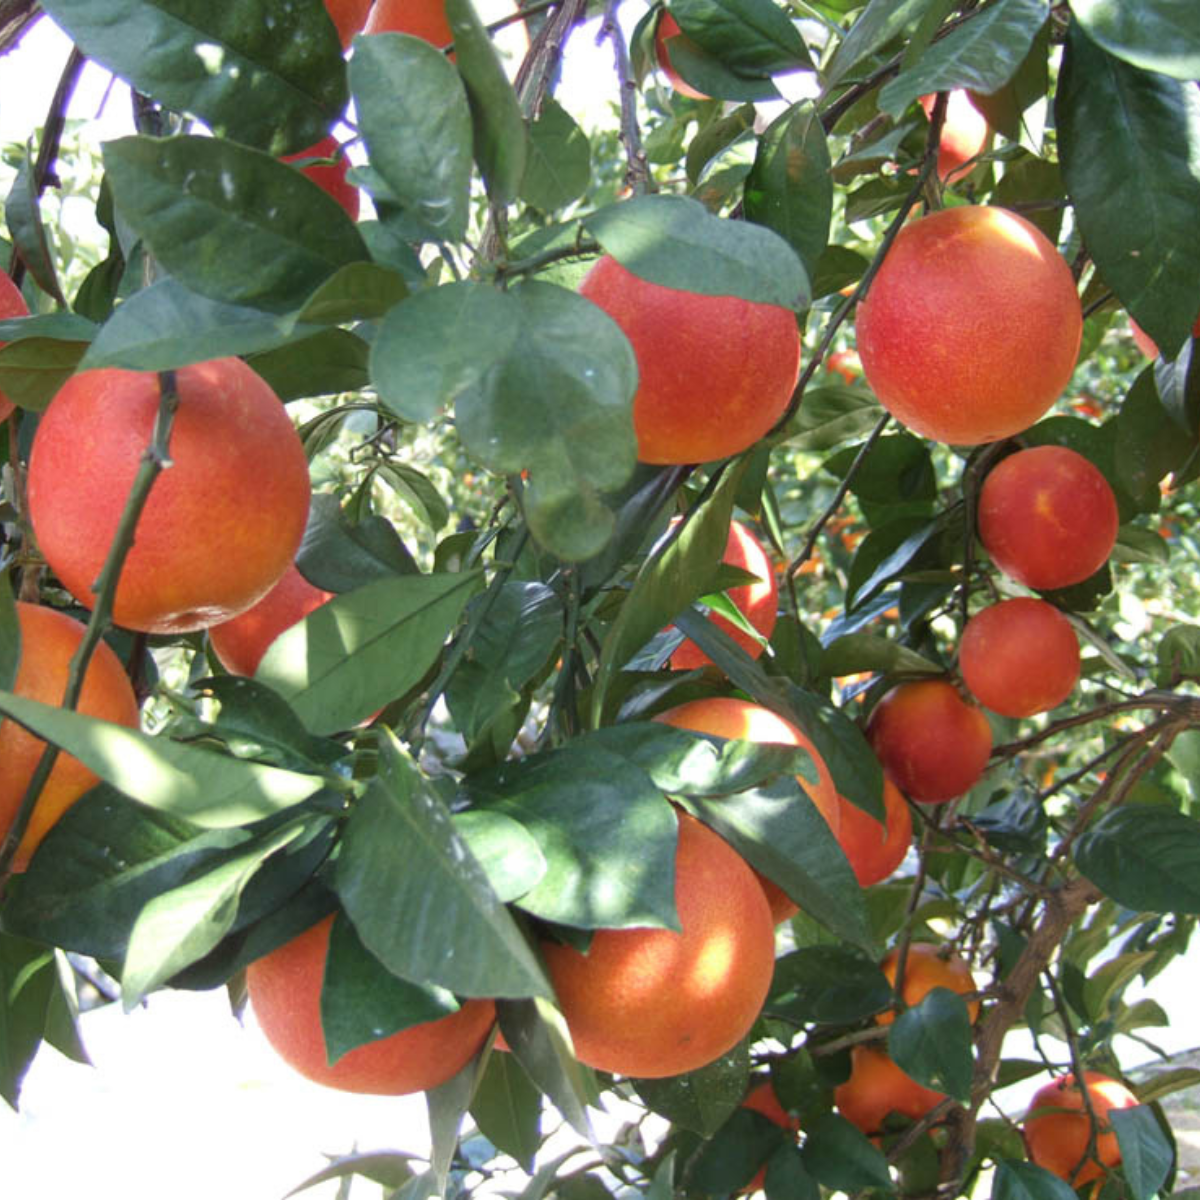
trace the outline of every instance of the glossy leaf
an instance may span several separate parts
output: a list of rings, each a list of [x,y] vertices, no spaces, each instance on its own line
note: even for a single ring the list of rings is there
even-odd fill
[[[8,573],[0,574],[0,688],[11,690],[14,684],[19,667],[22,641],[15,600]]]
[[[784,1143],[787,1133],[758,1111],[742,1107],[735,1110],[723,1126],[700,1150],[695,1160],[690,1164],[689,1181],[705,1193],[725,1193],[742,1190],[773,1153]]]
[[[4,218],[22,261],[41,288],[63,305],[67,303],[59,285],[54,262],[48,244],[31,167],[35,160],[31,143],[27,149],[25,160],[17,172],[4,203]]]
[[[551,212],[569,204],[583,195],[591,181],[590,146],[586,136],[572,117],[551,97],[547,97],[536,120],[529,126],[529,153],[520,187],[520,198],[526,203],[545,212]]]
[[[998,2],[978,11],[922,54],[917,63],[884,85],[879,94],[879,109],[896,118],[918,97],[933,92],[965,88],[985,93],[996,91],[1012,77],[1027,55],[1034,39],[1050,15],[1047,0],[998,0]]]
[[[808,50],[798,29],[779,8],[768,0],[673,0],[670,10],[685,34],[702,49],[716,58],[734,74],[747,77],[761,77],[798,69],[812,69],[813,65]]]
[[[871,0],[854,22],[837,48],[824,73],[827,86],[831,86],[845,77],[856,65],[876,52],[899,35],[908,26],[916,23],[930,4],[930,0]]]
[[[893,997],[887,978],[873,960],[840,945],[802,947],[778,959],[767,1011],[798,1023],[841,1024],[862,1019],[886,1008]]]
[[[1194,85],[1134,67],[1104,52],[1074,22],[1070,28],[1055,106],[1063,173],[1084,241],[1103,279],[1163,352],[1173,357],[1189,334],[1200,304],[1200,245],[1195,237],[1194,215],[1200,206],[1200,174],[1196,149],[1200,144],[1200,92]]]
[[[534,1158],[541,1146],[541,1123],[542,1095],[513,1054],[496,1051],[491,1054],[470,1106],[469,1111],[480,1132],[500,1151],[511,1156],[527,1174],[531,1171]]]
[[[76,370],[88,346],[86,341],[30,336],[0,347],[0,389],[15,405],[30,411],[42,411],[64,383]]]
[[[805,1167],[820,1183],[829,1188],[849,1192],[877,1186],[891,1192],[893,1186],[885,1157],[859,1130],[838,1114],[827,1113],[810,1123],[806,1129],[807,1137],[802,1152]]]
[[[677,1125],[706,1137],[712,1136],[741,1104],[745,1097],[750,1065],[748,1046],[744,1040],[728,1052],[705,1066],[682,1075],[660,1079],[637,1079],[632,1084],[638,1096],[650,1109]]]
[[[1070,0],[1072,13],[1092,40],[1116,57],[1144,70],[1157,72],[1183,80],[1200,80],[1200,12],[1195,6],[1168,0],[1141,0],[1135,10],[1114,0]]]
[[[890,1028],[887,1041],[889,1052],[893,1060],[904,1072],[923,1085],[953,1096],[965,1104],[970,1100],[974,1061],[972,1051],[971,1024],[967,1006],[957,993],[943,987],[936,987],[898,1016]]]
[[[493,809],[472,809],[455,813],[453,818],[455,829],[483,870],[490,886],[500,900],[505,903],[516,900],[538,884],[546,876],[547,862],[534,836],[520,821]]]
[[[365,947],[393,973],[412,982],[442,986],[461,995],[490,997],[550,995],[550,984],[512,917],[493,893],[482,870],[453,826],[447,809],[395,745],[385,744],[386,769],[356,804],[346,825],[333,884]]]
[[[743,203],[747,218],[775,231],[787,241],[799,256],[810,279],[815,275],[818,262],[828,242],[833,203],[833,188],[830,157],[819,115],[811,102],[801,102],[777,117],[759,139],[754,167],[746,180]]]
[[[804,267],[790,246],[779,235],[761,225],[718,218],[697,201],[681,196],[646,195],[605,207],[583,221],[584,227],[627,269],[652,283],[707,295],[730,295],[753,301],[792,308],[807,308],[810,290]]]
[[[298,172],[268,154],[216,138],[181,136],[163,139],[132,135],[105,143],[103,156],[118,212],[142,238],[163,267],[193,291],[223,302],[281,314],[300,307],[312,292],[342,266],[368,256],[357,229],[339,203]]]
[[[294,709],[312,732],[327,733],[352,727],[416,684],[438,657],[449,634],[480,580],[477,573],[413,575],[381,579],[333,598],[284,632],[266,651],[254,677],[277,691]]]
[[[301,573],[315,586],[332,592],[345,592],[379,580],[418,574],[417,566],[392,525],[377,515],[355,525],[345,514],[335,496],[326,492],[313,495],[308,524],[296,560]]]
[[[42,7],[89,57],[167,107],[199,116],[215,132],[278,154],[299,152],[319,141],[343,112],[348,98],[338,36],[320,0],[296,0],[282,7],[271,0],[240,0],[236,5],[213,4],[206,0],[49,0]]]
[[[16,1108],[23,1078],[41,1043],[54,984],[54,955],[52,949],[35,942],[0,932],[0,1095],[11,1107]]]
[[[865,633],[853,633],[835,639],[824,648],[821,661],[821,672],[834,678],[864,671],[940,674],[942,667],[905,646],[886,637]]]
[[[280,348],[250,355],[246,361],[284,402],[365,389],[370,383],[367,368],[368,347],[362,338],[348,330],[332,327]]]
[[[1128,806],[1109,810],[1096,820],[1074,845],[1074,859],[1080,871],[1108,896],[1135,911],[1200,913],[1200,823],[1169,807]]]
[[[1070,1200],[1077,1194],[1066,1181],[1031,1162],[1006,1159],[997,1161],[991,1200]]]

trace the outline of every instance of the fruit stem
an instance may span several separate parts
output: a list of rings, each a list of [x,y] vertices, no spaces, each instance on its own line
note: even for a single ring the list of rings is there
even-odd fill
[[[161,471],[170,466],[169,449],[170,432],[179,401],[174,371],[159,372],[160,401],[150,441],[143,454],[99,577],[92,587],[96,599],[83,636],[71,660],[61,708],[74,711],[78,703],[88,665],[111,621],[112,608],[119,577],[129,551],[133,544],[136,527],[153,485]],[[48,742],[28,783],[15,819],[0,846],[0,878],[4,877],[27,828],[38,798],[58,756],[59,747]]]

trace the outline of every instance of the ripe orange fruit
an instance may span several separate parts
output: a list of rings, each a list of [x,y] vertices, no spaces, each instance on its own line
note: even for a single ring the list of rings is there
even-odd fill
[[[1081,341],[1082,313],[1072,273],[1051,242],[1030,221],[1004,209],[982,206],[965,206],[937,211],[901,229],[856,314],[857,345],[866,379],[885,408],[916,433],[950,444],[978,444],[1008,437],[1032,425],[1063,391],[1073,372]]]
[[[857,351],[852,349],[844,349],[835,352],[827,357],[825,365],[827,372],[841,376],[845,383],[851,384],[862,374],[861,365]]]
[[[775,626],[777,617],[778,588],[769,556],[755,535],[741,522],[734,520],[731,524],[722,562],[755,574],[759,581],[732,588],[728,592],[729,599],[764,638],[769,638]],[[678,670],[687,670],[708,665],[712,661],[691,640],[684,640],[671,655],[670,668]],[[708,619],[729,636],[752,658],[760,658],[764,647],[749,634],[737,628],[727,618],[712,613]],[[671,525],[676,525],[681,518],[676,518]]]
[[[358,189],[347,181],[350,162],[343,154],[339,158],[340,144],[334,135],[330,134],[301,153],[282,157],[284,162],[293,162],[299,160],[337,158],[337,162],[331,165],[318,164],[302,167],[300,171],[340,204],[352,220],[357,220],[360,207],[360,198]]]
[[[963,995],[974,992],[976,987],[970,968],[962,958],[929,943],[910,943],[906,957],[902,994],[904,1004],[908,1007],[916,1005],[934,988],[945,988]],[[894,988],[899,957],[898,948],[890,951],[881,964],[881,969]],[[877,1015],[876,1022],[885,1025],[894,1022],[896,1014],[891,1009]],[[966,1002],[972,1023],[977,1019],[981,1003],[976,999]]]
[[[1043,445],[1019,451],[1002,460],[985,478],[980,491],[977,516],[979,539],[995,564],[1005,574],[1031,588],[1040,590],[1066,587],[1086,579],[1105,564],[1115,544],[1120,519],[1114,493],[1101,471],[1079,453],[1061,446]]]
[[[114,620],[125,627],[157,633],[186,632],[220,623],[246,610],[274,586],[295,556],[307,521],[310,487],[305,452],[285,409],[270,387],[239,359],[225,358],[182,367],[175,374],[180,399],[170,440],[171,465],[155,480],[115,595]],[[81,604],[92,605],[92,593],[152,431],[160,398],[156,373],[101,368],[70,377],[42,415],[32,447],[28,476],[28,506],[37,541],[52,570]]]
[[[331,1066],[328,1061],[320,1011],[320,997],[333,918],[329,917],[247,967],[247,989],[258,1023],[275,1051],[302,1075],[315,1082],[344,1091],[385,1095],[402,1095],[434,1088],[454,1076],[481,1048],[495,1020],[495,1005],[490,999],[465,1000],[459,1010],[440,1019],[420,1024],[352,1049]]]
[[[1111,1167],[1122,1162],[1118,1140],[1108,1119],[1109,1111],[1137,1106],[1139,1100],[1122,1082],[1097,1072],[1084,1071],[1084,1084],[1099,1124],[1095,1153],[1100,1162],[1090,1159],[1080,1165],[1089,1143],[1090,1121],[1084,1106],[1082,1092],[1073,1074],[1069,1073],[1041,1088],[1034,1096],[1022,1126],[1028,1153],[1033,1162],[1069,1182],[1076,1188],[1104,1174],[1101,1164]]]
[[[21,655],[13,693],[48,704],[61,705],[67,681],[70,662],[85,633],[84,625],[61,611],[17,601],[16,608],[21,637]],[[89,663],[76,711],[131,728],[139,727],[139,708],[133,689],[118,657],[107,642],[100,642]],[[73,756],[61,751],[46,781],[14,859],[14,869],[23,870],[36,847],[62,814],[100,779]],[[10,719],[0,722],[0,839],[11,829],[28,785],[46,744]]]
[[[745,700],[726,697],[712,697],[689,702],[658,714],[654,719],[675,727],[726,738],[803,747],[811,756],[819,780],[815,785],[799,775],[798,780],[837,837],[840,829],[840,808],[835,787],[827,766],[813,744],[796,726],[765,707]],[[800,910],[776,884],[762,876],[757,876],[765,892],[776,924],[788,919]]]
[[[968,173],[971,168],[963,169],[964,165],[981,153],[987,144],[991,131],[986,118],[972,103],[969,93],[964,89],[955,89],[948,94],[946,110],[940,136],[937,166],[937,173],[943,183],[951,183]],[[937,95],[931,94],[920,98],[919,102],[927,117],[931,117]]]
[[[209,629],[209,639],[219,660],[233,674],[252,676],[268,647],[281,634],[308,614],[332,598],[335,594],[313,587],[292,563],[277,584],[258,602],[242,614]]]
[[[846,855],[860,886],[867,887],[888,877],[897,869],[905,857],[912,843],[912,819],[907,803],[898,788],[885,775],[883,791],[885,821],[881,822],[842,796],[838,796],[838,825],[835,831],[839,844]]]
[[[799,375],[801,345],[795,315],[786,308],[727,296],[708,296],[666,287],[643,280],[606,255],[593,266],[578,290],[615,320],[632,344],[639,371],[639,384],[632,406],[640,461],[655,464],[705,463],[737,454],[762,438],[785,412]]]
[[[1036,598],[1020,597],[1001,601],[979,611],[966,622],[959,646],[959,666],[966,686],[981,704],[1002,715],[1019,718],[1047,711],[1062,703],[1075,687],[1080,671],[1079,642],[1069,621],[1055,606]]]
[[[349,46],[355,34],[362,31],[372,5],[372,0],[325,0],[325,6],[337,30],[343,49]]]
[[[785,1110],[780,1103],[770,1079],[751,1088],[741,1106],[758,1112],[783,1129],[798,1135],[801,1127],[799,1119]],[[765,1180],[766,1168],[765,1164],[741,1190],[744,1194],[762,1189]]]
[[[0,320],[28,315],[29,310],[19,289],[7,274],[0,273]],[[14,406],[1,391],[0,393],[0,422],[6,419],[12,411]],[[0,342],[0,349],[7,343]]]
[[[600,1070],[638,1077],[666,1077],[697,1069],[728,1051],[749,1032],[767,996],[774,968],[774,928],[766,899],[750,867],[716,833],[686,814],[678,814],[679,836],[675,864],[675,898],[682,931],[652,928],[602,929],[595,932],[586,955],[567,945],[543,944],[546,963],[579,1060]]]
[[[691,47],[695,45],[683,33],[676,19],[664,9],[655,30],[654,42],[656,61],[673,89],[680,94],[698,100],[704,100],[710,98],[686,82],[672,66],[669,53],[672,44],[680,44]]]
[[[441,49],[455,40],[445,13],[442,0],[376,0],[363,30],[367,34],[394,32],[403,33],[420,38]]]
[[[833,1090],[835,1103],[842,1116],[868,1135],[879,1133],[889,1113],[896,1112],[912,1120],[920,1119],[944,1099],[944,1095],[923,1086],[902,1071],[882,1049],[864,1043],[853,1047],[850,1078]]]
[[[940,678],[903,683],[890,690],[874,708],[867,726],[866,734],[885,772],[909,798],[922,803],[942,803],[969,791],[983,774],[991,753],[992,737],[987,719],[978,707],[964,701],[953,684]]]

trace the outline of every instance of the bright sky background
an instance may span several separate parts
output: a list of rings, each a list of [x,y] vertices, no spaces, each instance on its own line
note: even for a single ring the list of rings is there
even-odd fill
[[[82,1030],[96,1069],[75,1065],[49,1049],[40,1054],[27,1078],[19,1115],[0,1104],[0,1172],[4,1196],[19,1200],[157,1200],[275,1200],[325,1165],[327,1158],[358,1150],[405,1149],[424,1154],[429,1146],[423,1097],[393,1099],[352,1096],[317,1087],[298,1077],[272,1053],[248,1015],[244,1028],[231,1017],[222,991],[210,993],[160,993],[128,1017],[113,1006],[86,1015]],[[43,119],[70,47],[65,38],[45,18],[30,31],[19,49],[0,60],[0,141],[24,141]],[[614,96],[611,49],[582,30],[571,40],[571,66],[559,100],[581,121],[589,107]],[[1172,1052],[1200,1045],[1200,1007],[1194,1004],[1195,954],[1190,963],[1178,962],[1151,990],[1175,1022],[1170,1029],[1148,1031],[1153,1041]],[[108,74],[89,64],[76,93],[71,116],[94,120],[110,82]],[[93,133],[97,141],[131,132],[127,91],[117,84]],[[1126,1041],[1119,1047],[1129,1066],[1147,1059],[1149,1053]],[[318,1200],[331,1200],[337,1189],[331,1182],[303,1194]],[[377,1187],[359,1182],[352,1195],[375,1197]],[[634,3],[624,15],[631,24],[642,10]],[[1010,1107],[1020,1108],[1026,1097],[1017,1093]],[[1014,1043],[1010,1054],[1028,1053]]]

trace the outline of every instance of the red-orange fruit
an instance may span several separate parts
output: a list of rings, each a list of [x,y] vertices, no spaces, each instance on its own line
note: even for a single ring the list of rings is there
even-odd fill
[[[7,274],[0,273],[0,321],[28,315],[29,310],[20,291]],[[0,391],[0,423],[11,414],[14,404]],[[0,349],[6,344],[0,341]]]
[[[938,175],[943,183],[953,183],[971,170],[965,164],[976,158],[986,147],[991,131],[986,118],[973,104],[968,92],[963,89],[955,89],[948,94],[945,116],[940,135],[937,166]],[[931,94],[920,98],[919,102],[927,117],[931,117],[937,95]]]
[[[656,61],[673,89],[680,94],[698,100],[709,99],[706,95],[687,83],[672,65],[670,58],[670,48],[674,45],[694,46],[682,31],[675,18],[664,10],[657,24],[654,41]]]
[[[348,47],[355,34],[362,31],[371,9],[372,0],[325,0],[325,7],[338,33],[343,49]]]
[[[1090,1120],[1084,1107],[1083,1096],[1073,1074],[1067,1074],[1041,1088],[1034,1096],[1021,1127],[1031,1160],[1077,1188],[1103,1175],[1103,1166],[1112,1167],[1122,1162],[1118,1140],[1107,1115],[1113,1110],[1135,1107],[1140,1101],[1122,1082],[1098,1072],[1084,1071],[1084,1085],[1099,1124],[1095,1159],[1090,1158],[1081,1164],[1087,1149],[1090,1133]]]
[[[1072,273],[1053,245],[1033,224],[1009,210],[982,206],[962,206],[935,212],[902,228],[856,313],[857,346],[865,377],[884,407],[906,426],[925,437],[952,444],[979,444],[1011,436],[1039,419],[1066,387],[1074,368],[1081,340],[1082,313]]]
[[[367,34],[394,32],[406,34],[422,39],[440,49],[454,41],[454,36],[445,13],[443,0],[376,0],[363,30]]]
[[[889,877],[904,859],[912,843],[912,823],[911,814],[902,794],[892,781],[884,776],[883,799],[885,818],[882,822],[842,796],[838,796],[838,825],[835,832],[839,843],[853,870],[860,886],[867,887]]]
[[[333,598],[334,594],[315,587],[291,563],[277,584],[259,601],[245,612],[230,620],[210,628],[209,636],[213,649],[221,663],[233,674],[252,676],[267,649],[276,638],[311,612]]]
[[[778,588],[770,559],[762,545],[750,530],[741,522],[734,520],[731,524],[722,562],[757,575],[758,582],[730,588],[727,594],[730,601],[762,636],[769,639],[777,620]],[[751,658],[758,658],[763,652],[762,644],[723,616],[713,613],[708,619],[736,642]],[[670,656],[671,669],[686,670],[708,665],[712,660],[691,641],[685,639]]]
[[[603,1071],[638,1077],[666,1077],[697,1069],[730,1050],[749,1032],[767,996],[774,968],[774,927],[765,896],[749,866],[717,834],[689,816],[680,813],[675,869],[675,898],[682,931],[648,928],[596,930],[586,955],[564,944],[543,945],[547,966],[579,1060]]]
[[[867,736],[885,772],[909,798],[922,803],[941,803],[962,795],[981,778],[991,754],[992,736],[986,717],[977,706],[965,702],[952,684],[940,678],[903,683],[890,690],[875,707],[867,726]]]
[[[318,163],[300,168],[302,173],[338,202],[352,220],[357,220],[360,207],[360,198],[358,189],[346,180],[350,164],[344,155],[339,156],[340,144],[335,136],[330,134],[308,149],[294,155],[284,156],[283,162],[291,162],[307,159],[337,159],[333,164]]]
[[[709,296],[662,286],[643,280],[606,255],[593,266],[578,290],[615,320],[632,344],[640,380],[632,405],[639,460],[655,464],[702,463],[735,455],[753,445],[772,428],[787,408],[799,374],[801,344],[794,314],[789,309],[730,296]]]
[[[979,611],[965,624],[959,647],[959,667],[967,687],[981,704],[1002,715],[1019,718],[1045,712],[1062,703],[1075,687],[1080,671],[1079,642],[1069,621],[1053,605],[1035,598],[1021,597],[1004,600]]]
[[[276,1052],[298,1072],[314,1082],[344,1091],[384,1095],[401,1095],[435,1088],[455,1075],[480,1050],[495,1020],[494,1002],[481,998],[465,1001],[457,1011],[445,1017],[417,1025],[353,1049],[330,1065],[321,1021],[320,999],[333,917],[329,917],[250,965],[246,976],[249,998],[261,1029]]]
[[[1157,358],[1159,353],[1157,345],[1132,317],[1129,320],[1131,334],[1138,348],[1145,357],[1152,359]],[[1200,338],[1200,317],[1192,328],[1192,338]]]
[[[756,1111],[781,1128],[797,1135],[801,1128],[799,1119],[785,1110],[780,1103],[770,1079],[751,1088],[741,1106]],[[764,1164],[749,1182],[740,1190],[745,1193],[757,1191],[763,1187],[765,1181],[766,1165]]]
[[[802,787],[821,813],[835,836],[839,836],[841,815],[837,792],[827,766],[811,741],[793,724],[763,706],[736,698],[714,697],[689,702],[656,715],[655,720],[680,728],[725,738],[802,747],[809,752],[818,778],[815,785],[802,776],[797,776]],[[798,907],[776,883],[757,875],[767,897],[775,924],[788,919],[799,911]]]
[[[849,1079],[834,1089],[834,1099],[840,1114],[867,1135],[879,1133],[889,1113],[896,1112],[912,1120],[919,1120],[944,1099],[944,1095],[923,1086],[902,1071],[882,1049],[866,1044],[860,1044],[853,1047],[851,1073]]]
[[[960,957],[930,943],[911,943],[906,954],[903,985],[901,993],[905,1005],[909,1007],[916,1005],[932,990],[940,987],[965,995],[977,990],[969,965]],[[881,969],[894,989],[900,953],[897,948],[889,952],[881,964]],[[886,1025],[894,1022],[896,1013],[887,1009],[876,1017],[877,1023]],[[972,1023],[977,1019],[981,1003],[976,999],[966,1002]]]
[[[845,383],[850,384],[862,375],[861,363],[856,350],[850,349],[844,349],[835,352],[826,359],[826,369],[829,373],[839,375]]]
[[[12,690],[17,695],[52,705],[60,705],[66,688],[70,662],[84,636],[85,626],[61,611],[17,601],[16,608],[21,637],[21,657]],[[41,793],[13,861],[14,870],[23,870],[42,838],[68,808],[100,779],[73,756],[60,751]],[[116,654],[106,642],[99,643],[89,663],[76,711],[134,729],[139,725],[139,708],[132,686]],[[29,783],[46,744],[10,719],[0,721],[0,839],[11,829]]]
[[[1066,587],[1086,579],[1105,564],[1115,544],[1120,519],[1113,490],[1099,469],[1075,450],[1047,444],[1020,451],[1002,460],[985,478],[980,490],[977,518],[979,539],[995,564],[1005,574],[1031,588],[1040,590]]]
[[[174,373],[179,401],[169,444],[171,464],[154,482],[116,591],[113,619],[124,627],[156,633],[186,632],[217,624],[245,611],[274,586],[295,556],[308,518],[310,487],[305,451],[282,403],[266,383],[239,359],[226,358],[185,366]],[[99,368],[70,377],[42,415],[30,455],[27,502],[38,544],[54,573],[81,604],[88,606],[152,431],[159,405],[159,378],[152,372]]]

